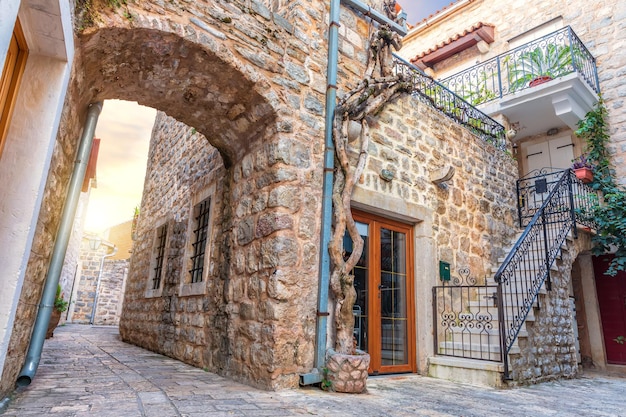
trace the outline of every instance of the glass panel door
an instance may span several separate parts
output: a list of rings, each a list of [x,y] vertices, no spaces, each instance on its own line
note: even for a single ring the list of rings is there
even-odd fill
[[[364,242],[363,252],[357,264],[353,270],[354,278],[354,284],[357,296],[355,304],[353,307],[353,313],[355,318],[354,329],[354,336],[356,343],[357,349],[368,351],[368,293],[369,287],[368,280],[369,270],[368,266],[369,230],[369,225],[365,223],[357,222],[357,227]],[[345,256],[348,257],[352,251],[352,242],[347,232],[344,238],[344,246]]]
[[[357,298],[353,309],[355,320],[354,336],[357,347],[371,354],[370,370],[372,374],[415,371],[414,305],[412,291],[412,231],[411,226],[355,211],[354,215],[360,234],[364,240],[364,248],[362,256],[353,270]],[[344,249],[347,257],[352,253],[352,242],[348,234],[344,238]]]
[[[407,302],[406,279],[406,234],[381,227],[380,232],[380,282],[379,286],[380,292],[381,355],[381,365],[385,366],[402,365],[408,363],[407,346],[408,342],[407,331]]]

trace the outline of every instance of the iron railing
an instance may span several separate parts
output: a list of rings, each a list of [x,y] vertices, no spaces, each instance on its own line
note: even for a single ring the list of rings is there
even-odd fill
[[[497,285],[490,285],[486,282],[479,284],[470,276],[469,271],[459,273],[461,277],[443,285],[433,287],[433,305],[435,352],[442,355],[502,362],[506,379],[509,375],[508,356],[511,352],[515,342],[545,282],[547,291],[551,288],[550,273],[569,233],[577,236],[576,223],[595,229],[590,207],[598,202],[598,194],[591,187],[579,181],[571,170],[558,170],[543,169],[518,180],[519,221],[524,230],[495,275],[494,279]]]
[[[595,229],[596,225],[593,219],[589,214],[596,203],[598,198],[598,193],[588,185],[577,180],[573,171],[567,170],[548,168],[532,171],[517,181],[518,211],[518,217],[520,229],[526,227],[535,214],[542,206],[551,191],[558,182],[560,178],[566,171],[570,172],[573,199],[572,203],[576,214],[576,222],[586,226]]]
[[[423,102],[460,124],[485,141],[492,144],[502,150],[507,150],[507,144],[504,127],[489,116],[482,112],[451,90],[424,73],[418,68],[394,54],[395,62],[395,75],[402,75],[403,79],[411,83],[413,94]]]
[[[469,269],[459,269],[459,276],[448,282],[444,281],[443,285],[433,287],[433,315],[435,323],[434,344],[436,353],[442,355],[501,362],[502,358],[502,352],[500,332],[498,325],[498,307],[497,300],[500,299],[498,285],[487,285],[486,279],[484,285],[477,285],[476,279],[471,277]]]
[[[491,101],[553,79],[576,72],[598,95],[600,91],[595,59],[569,26],[480,63],[439,82],[474,106]]]
[[[549,172],[518,180],[518,194],[520,205],[520,223],[525,229],[493,278],[500,285],[502,297],[499,314],[501,324],[503,353],[505,376],[508,377],[508,355],[544,284],[547,290],[551,290],[551,279],[550,272],[561,251],[568,234],[572,232],[574,238],[577,237],[576,223],[581,222],[589,227],[593,227],[593,220],[581,213],[597,198],[596,192],[590,187],[577,180],[572,171],[568,169],[560,172]]]

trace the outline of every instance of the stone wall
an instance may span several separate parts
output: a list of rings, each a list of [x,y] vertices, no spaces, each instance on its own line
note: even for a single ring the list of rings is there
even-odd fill
[[[576,350],[576,346],[570,301],[570,284],[572,267],[579,253],[591,250],[590,234],[580,232],[577,240],[566,240],[567,249],[561,252],[561,257],[556,263],[558,270],[551,273],[552,290],[539,295],[539,309],[535,308],[534,314],[536,318],[534,322],[527,322],[528,338],[519,338],[520,354],[510,355],[511,376],[515,383],[535,383],[563,377],[569,378],[577,376],[579,370]],[[583,319],[582,314],[579,320]]]
[[[497,266],[497,259],[504,255],[503,247],[509,244],[516,231],[516,202],[515,183],[517,179],[516,162],[509,154],[481,140],[464,128],[412,96],[406,96],[393,103],[389,104],[371,124],[371,141],[368,165],[359,187],[382,195],[386,198],[395,199],[421,206],[432,212],[432,237],[436,246],[436,258],[450,263],[454,269],[469,267],[475,277],[483,277],[489,274],[492,266]],[[441,171],[446,172],[450,167],[454,169],[454,176],[442,188],[431,181]],[[382,174],[383,169],[392,174],[393,180],[387,181]],[[435,277],[431,277],[432,285],[436,285]]]
[[[211,287],[206,290],[208,297],[198,296],[179,298],[180,281],[183,274],[189,215],[193,195],[212,184],[216,187],[211,199],[213,218],[222,219],[222,198],[228,174],[224,168],[217,150],[210,145],[206,138],[185,125],[159,112],[156,118],[149,153],[147,170],[134,250],[131,262],[120,331],[124,338],[147,348],[172,356],[201,367],[206,367],[204,356],[211,358],[214,351],[226,337],[225,312],[217,307],[223,297],[223,283],[220,279],[220,245],[225,233],[221,220],[211,224],[213,238],[206,247],[211,266],[209,274],[205,279]],[[164,272],[161,297],[146,298],[145,294],[151,284],[150,266],[156,226],[168,225],[168,237],[163,268]],[[198,314],[204,311],[212,311],[210,315]]]
[[[68,320],[73,323],[92,324],[117,324],[119,320],[119,313],[117,313],[117,306],[123,294],[122,285],[125,276],[124,266],[128,266],[128,261],[116,261],[105,258],[103,263],[103,256],[112,254],[112,244],[104,243],[97,250],[90,249],[88,239],[83,239],[81,244],[79,270],[77,274],[74,291],[69,308]],[[97,301],[98,307],[94,315],[94,306],[99,277],[100,279],[100,288]],[[70,298],[66,294],[66,299]],[[107,307],[102,308],[103,304]]]
[[[481,54],[476,46],[435,66],[436,78],[441,74],[451,75],[455,68],[466,68],[509,50],[509,40],[543,23],[562,18],[563,26],[570,25],[596,59],[601,92],[608,109],[614,166],[618,177],[622,182],[626,182],[626,114],[623,110],[623,104],[626,97],[626,90],[622,86],[623,69],[626,64],[626,54],[625,41],[622,34],[626,15],[626,3],[616,0],[610,0],[601,4],[591,5],[583,0],[576,0],[565,2],[547,1],[536,1],[514,2],[502,0],[472,2],[441,22],[416,27],[405,39],[405,45],[401,52],[402,56],[409,59],[460,33],[478,22],[495,24],[495,39],[486,54]]]
[[[112,260],[105,260],[101,280],[100,288],[98,292],[97,304],[94,321],[94,325],[118,325],[120,318],[123,300],[125,282],[129,265],[129,260]]]
[[[327,9],[323,2],[290,2],[270,10],[255,2],[216,3],[207,9],[203,4],[186,5],[187,10],[169,10],[173,5],[141,4],[128,5],[133,18],[133,31],[109,29],[127,26],[120,14],[103,17],[98,27],[89,29],[83,38],[90,61],[86,72],[93,75],[92,95],[132,99],[162,110],[189,127],[183,127],[170,120],[162,125],[174,143],[152,147],[151,160],[188,162],[172,167],[149,167],[146,179],[146,196],[142,208],[137,244],[131,265],[120,331],[126,340],[267,389],[298,385],[298,373],[311,370],[313,354],[319,225],[310,219],[319,219],[322,173],[326,50],[323,35],[327,30]],[[206,187],[213,188],[212,201],[214,216],[209,272],[203,295],[181,295],[180,290],[191,198]],[[340,85],[348,89],[364,69],[368,26],[356,20],[353,12],[341,10],[347,26],[342,26],[342,68]],[[160,295],[146,298],[154,226],[167,222],[169,231],[167,273]],[[150,169],[169,171],[166,182],[154,183]],[[159,71],[144,68],[146,59],[158,61]],[[111,51],[128,50],[128,56],[120,57]],[[205,171],[196,171],[195,161],[199,161]],[[166,94],[162,91],[179,91],[183,94]],[[162,51],[174,51],[163,59]]]

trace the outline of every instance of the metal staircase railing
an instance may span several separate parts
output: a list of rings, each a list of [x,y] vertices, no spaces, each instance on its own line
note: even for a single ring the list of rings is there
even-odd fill
[[[570,232],[576,237],[578,224],[595,229],[591,207],[597,202],[598,194],[591,187],[579,181],[571,170],[553,170],[545,169],[527,176],[517,181],[519,223],[524,230],[495,275],[496,286],[487,281],[479,282],[465,269],[459,270],[459,276],[433,288],[433,307],[435,352],[440,355],[499,362],[504,364],[504,377],[509,378],[509,355],[518,352],[515,343],[532,311],[544,284],[549,291],[551,284],[550,272]]]
[[[411,83],[413,94],[421,101],[432,107],[466,128],[486,142],[490,143],[502,150],[506,150],[507,144],[505,130],[503,126],[452,91],[437,81],[427,75],[418,68],[394,54],[395,64],[395,75],[402,75],[405,80]]]
[[[546,172],[518,180],[519,214],[520,226],[525,227],[524,231],[501,265],[494,278],[500,287],[499,319],[505,378],[509,377],[508,355],[544,284],[547,290],[551,289],[550,271],[557,258],[570,231],[577,237],[577,221],[589,227],[594,227],[593,220],[588,215],[590,206],[597,196],[596,191],[578,180],[570,169],[562,171]]]

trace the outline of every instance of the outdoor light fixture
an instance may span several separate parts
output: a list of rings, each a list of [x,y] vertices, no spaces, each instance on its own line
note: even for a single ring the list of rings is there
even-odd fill
[[[101,238],[96,236],[89,239],[89,245],[90,249],[94,251],[98,249],[100,247],[102,240]]]
[[[435,184],[442,189],[448,189],[448,183],[452,179],[455,173],[455,169],[452,165],[439,169],[431,173],[430,180]]]

